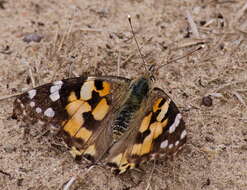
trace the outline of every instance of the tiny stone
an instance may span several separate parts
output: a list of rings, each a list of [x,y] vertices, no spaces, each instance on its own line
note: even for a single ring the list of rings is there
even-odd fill
[[[242,145],[241,148],[241,150],[247,151],[247,145]]]
[[[31,83],[31,79],[30,76],[27,76],[26,81],[27,84],[30,84]]]
[[[203,20],[201,21],[200,22],[201,27],[202,26],[206,24],[206,22],[207,21]]]
[[[205,139],[207,142],[214,142],[214,138],[209,136],[206,136]]]
[[[11,153],[16,151],[16,147],[9,146],[5,146],[7,147],[4,147],[5,152],[7,153]]]
[[[204,96],[202,99],[202,105],[209,107],[212,106],[213,101],[211,97],[212,96]]]
[[[1,0],[0,3],[0,7],[1,9],[5,9],[5,4],[8,2],[4,0]]]
[[[222,14],[220,12],[217,17],[219,19],[223,19],[224,18]]]
[[[245,136],[247,135],[247,129],[242,129],[242,131],[241,131],[244,137]]]
[[[42,26],[46,25],[42,22],[38,22],[38,24],[37,22],[38,26]]]
[[[17,186],[22,186],[23,180],[25,179],[21,178],[17,180]]]
[[[29,172],[28,169],[21,167],[19,169],[20,172],[27,173]]]
[[[23,41],[27,43],[34,42],[38,42],[36,43],[40,42],[43,37],[43,36],[38,34],[32,33],[34,34],[29,34],[24,37],[23,40]]]

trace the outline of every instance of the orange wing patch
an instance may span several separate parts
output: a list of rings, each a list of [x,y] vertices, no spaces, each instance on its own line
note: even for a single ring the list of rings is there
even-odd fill
[[[69,119],[63,122],[63,128],[64,132],[68,135],[68,140],[71,141],[72,149],[71,151],[73,156],[85,154],[93,157],[96,153],[96,149],[95,145],[86,145],[89,140],[92,136],[94,131],[99,126],[97,122],[102,121],[106,116],[109,111],[110,106],[107,100],[106,96],[110,94],[110,83],[105,81],[95,80],[90,79],[83,83],[80,89],[79,96],[81,97],[77,97],[79,93],[72,91],[67,99],[68,103],[65,108],[67,112]]]
[[[158,98],[160,99],[156,100],[153,106],[153,112],[149,113],[147,117],[146,115],[143,120],[139,129],[139,134],[138,132],[136,142],[138,142],[138,144],[134,144],[138,147],[139,151],[140,152],[134,151],[132,149],[132,152],[139,156],[142,156],[151,152],[153,148],[153,146],[154,140],[158,138],[163,132],[168,123],[168,119],[164,119],[169,107],[170,101],[170,99],[165,100],[164,98]],[[140,146],[141,144],[141,148],[139,148]]]
[[[161,135],[163,134],[165,128],[167,127],[168,123],[168,118],[165,118],[171,101],[170,99],[165,100],[164,98],[158,98],[154,103],[152,111],[147,114],[143,119],[137,133],[135,141],[133,145],[128,147],[123,153],[120,153],[113,157],[109,160],[109,165],[111,165],[116,168],[117,168],[119,174],[124,172],[129,169],[133,168],[141,162],[139,161],[143,161],[143,159],[142,158],[149,154],[153,151],[154,141],[156,139]]]
[[[64,130],[71,136],[75,136],[76,134],[84,123],[84,120],[82,116],[83,113],[91,111],[91,106],[86,102],[79,100],[75,100],[77,101],[72,102],[66,106],[66,108],[67,112],[70,117],[70,118],[64,126]],[[82,139],[84,139],[83,137]]]
[[[105,81],[96,82],[95,80],[87,80],[82,86],[80,92],[80,98],[85,101],[90,100],[93,98],[93,91],[97,92],[101,98],[102,97],[103,97],[109,94],[110,94],[110,83]]]
[[[100,101],[92,112],[92,116],[93,115],[95,120],[102,120],[106,115],[108,113],[109,107],[105,98],[101,98],[103,99]]]

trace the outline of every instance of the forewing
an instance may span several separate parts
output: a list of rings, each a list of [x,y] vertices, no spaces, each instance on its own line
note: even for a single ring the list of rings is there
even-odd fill
[[[116,105],[118,101],[121,101],[121,91],[125,91],[129,84],[129,80],[121,77],[112,77],[80,77],[67,79],[43,85],[28,91],[17,98],[14,103],[14,115],[19,118],[30,124],[40,121],[58,128],[68,145],[72,147],[72,151],[75,156],[80,155],[86,155],[94,160],[99,158],[107,150],[111,143],[111,129],[107,124],[111,117],[111,112],[115,108],[111,105]],[[100,142],[103,138],[104,140]]]
[[[147,99],[143,103],[142,108],[136,115],[130,125],[130,130],[111,148],[110,153],[107,159],[108,165],[115,167],[118,173],[122,173],[129,169],[136,167],[142,162],[162,156],[170,156],[179,151],[186,141],[186,132],[184,122],[182,118],[181,114],[175,104],[161,89],[155,88],[150,94]]]

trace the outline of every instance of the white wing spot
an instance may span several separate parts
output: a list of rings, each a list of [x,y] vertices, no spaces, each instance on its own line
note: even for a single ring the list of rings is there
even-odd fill
[[[49,95],[49,98],[54,102],[58,100],[60,98],[59,91],[57,91]]]
[[[51,108],[49,108],[45,110],[44,115],[48,117],[54,117],[55,113],[53,109]]]
[[[179,141],[176,141],[175,144],[176,147],[179,143]]]
[[[31,89],[33,90],[28,91],[28,95],[30,99],[33,99],[37,92],[35,89]]]
[[[63,82],[61,81],[57,81],[53,83],[54,85],[55,86],[51,86],[50,91],[51,94],[55,92],[60,90],[63,84]]]
[[[173,144],[171,144],[167,147],[170,149],[173,148]]]
[[[186,138],[185,137],[187,134],[186,130],[182,130],[184,131],[181,133],[180,139]]]
[[[56,81],[52,83],[55,85],[62,85],[63,83],[63,81],[59,80],[61,81]]]
[[[33,102],[30,102],[30,107],[34,107],[35,106],[35,102],[31,101]]]
[[[35,109],[37,113],[41,113],[42,111],[42,109],[38,107]]]
[[[183,116],[179,113],[178,115],[177,113],[174,123],[170,126],[169,131],[170,134],[174,132],[179,124],[182,117]]]
[[[168,146],[168,140],[163,141],[160,145],[160,148],[164,149],[165,148]]]
[[[91,81],[86,81],[82,86],[80,91],[80,95],[81,99],[86,100],[90,100],[92,97],[92,93],[94,89],[94,81],[89,80]]]
[[[50,92],[51,94],[55,92],[60,90],[61,89],[61,85],[55,85],[50,87]]]

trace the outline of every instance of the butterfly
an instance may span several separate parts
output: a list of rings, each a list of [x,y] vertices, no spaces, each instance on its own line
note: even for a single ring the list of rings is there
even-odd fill
[[[134,79],[130,79],[117,76],[88,76],[84,75],[79,77],[66,79],[46,84],[30,90],[18,96],[14,102],[13,116],[31,125],[38,121],[53,128],[57,129],[58,135],[62,136],[64,140],[71,149],[71,153],[75,158],[79,158],[83,156],[95,163],[102,162],[113,168],[115,172],[120,174],[137,167],[142,163],[146,161],[156,159],[163,156],[168,157],[173,155],[180,151],[186,142],[187,134],[182,116],[177,107],[170,97],[161,89],[154,86],[154,64],[147,70],[145,61],[143,60],[147,73]],[[132,27],[130,16],[128,17],[133,36],[136,42],[140,55],[142,55]]]
[[[187,134],[182,116],[177,107],[170,97],[161,89],[154,86],[151,73],[147,73],[132,80],[127,78],[115,76],[82,76],[74,78],[65,79],[42,85],[26,92],[18,96],[14,102],[14,107],[13,112],[16,117],[27,123],[32,124],[39,121],[58,130],[58,135],[62,136],[64,140],[71,149],[71,154],[76,158],[85,157],[93,162],[103,162],[114,169],[115,172],[120,174],[137,167],[142,163],[146,161],[156,159],[163,156],[168,157],[180,151],[185,143]]]

